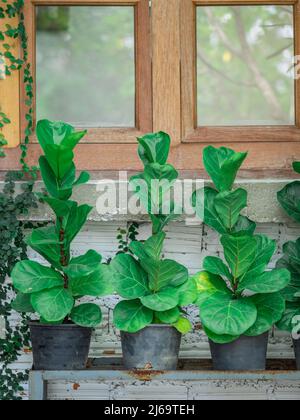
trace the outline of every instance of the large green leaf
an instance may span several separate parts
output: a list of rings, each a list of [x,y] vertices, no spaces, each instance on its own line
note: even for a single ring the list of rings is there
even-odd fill
[[[55,287],[64,285],[64,281],[62,277],[59,273],[52,269],[44,266],[38,263],[33,261],[26,260],[17,263],[14,268],[11,275],[13,282],[15,288],[22,293],[29,294],[41,291],[47,289],[55,288]]]
[[[197,300],[198,296],[198,292],[197,285],[195,279],[191,276],[185,283],[178,287],[179,301],[179,306],[184,307],[182,306],[187,306],[193,304]]]
[[[48,162],[57,179],[61,181],[71,168],[73,162],[74,156],[73,150],[69,148],[61,145],[53,145],[46,145],[45,150],[45,155]]]
[[[132,256],[125,254],[120,254],[115,257],[111,264],[112,269],[114,274],[114,281],[117,293],[126,299],[133,299],[144,296],[149,292],[148,285],[148,280],[147,275],[137,262]]]
[[[165,324],[172,324],[177,322],[181,315],[180,309],[177,307],[175,307],[171,309],[170,310],[161,312],[157,312],[155,313],[155,317],[158,318],[159,321]]]
[[[211,146],[209,146],[204,149],[203,156],[203,160],[205,168],[208,173],[213,181],[217,189],[221,192],[231,190],[236,177],[237,173],[247,156],[247,153],[237,153],[230,149],[223,147],[218,149]]]
[[[184,317],[180,317],[179,320],[174,323],[173,326],[175,328],[182,334],[186,334],[190,332],[191,331],[193,327],[191,323],[188,319]]]
[[[217,231],[218,233],[223,234],[227,233],[227,228],[223,225],[215,208],[215,200],[218,194],[217,191],[209,187],[205,187],[205,188],[198,190],[193,194],[192,199],[192,204],[196,211],[197,216],[201,220],[206,224]]]
[[[166,235],[164,232],[161,232],[157,234],[152,236],[144,243],[136,241],[133,241],[130,245],[130,249],[139,259],[143,259],[149,257],[153,259],[157,260],[160,258],[162,251],[164,242]]]
[[[297,300],[297,296],[296,298],[295,295],[300,289],[300,265],[296,262],[296,259],[290,256],[289,252],[294,248],[293,243],[288,243],[284,248],[285,255],[277,262],[276,267],[279,269],[284,268],[288,269],[291,274],[291,281],[289,285],[281,292],[282,296],[288,301],[292,302]],[[299,240],[294,244],[298,249],[299,245]]]
[[[187,268],[180,264],[172,260],[163,260],[159,261],[148,258],[141,260],[141,264],[144,269],[149,275],[149,288],[154,291],[158,291],[167,286],[177,287],[181,285],[187,281],[188,277],[188,272]]]
[[[141,330],[152,323],[154,314],[151,310],[143,306],[140,300],[131,300],[129,301],[123,301],[116,305],[114,312],[114,324],[119,330],[124,331],[130,333],[135,333]]]
[[[272,293],[274,294],[256,295],[250,298],[255,305],[257,309],[258,314],[257,319],[255,323],[244,335],[251,336],[258,336],[268,331],[281,319],[283,314],[285,310],[285,301],[280,293]]]
[[[271,260],[276,250],[277,245],[275,240],[272,240],[266,236],[260,235],[255,236],[257,243],[257,249],[256,256],[251,266],[241,281],[247,281],[247,279],[259,276],[264,272]]]
[[[193,278],[196,282],[197,288],[199,294],[198,298],[197,303],[200,307],[209,298],[215,294],[224,294],[228,298],[232,298],[232,292],[228,288],[225,282],[221,277],[211,273],[204,271],[196,274]]]
[[[289,184],[280,191],[277,196],[280,203],[283,208],[287,213],[291,217],[298,222],[300,222],[300,181],[296,181]]]
[[[253,235],[256,229],[256,223],[252,221],[248,218],[246,216],[240,215],[240,216],[236,224],[232,230],[231,234],[234,235],[244,236],[247,235]]]
[[[255,238],[250,236],[233,237],[229,235],[225,235],[220,239],[224,249],[225,258],[231,270],[234,279],[237,279],[247,272],[253,263],[255,259],[256,254],[257,250],[257,242]]]
[[[61,251],[60,247],[59,240],[56,230],[54,226],[49,226],[42,228],[34,229],[31,234],[31,235],[26,238],[26,244],[41,255],[44,258],[55,268],[60,269],[61,267],[60,259],[61,257],[60,251]],[[69,251],[67,248],[67,254]]]
[[[299,239],[295,242],[290,241],[285,244],[284,243],[283,250],[284,254],[288,255],[291,262],[297,264],[300,271],[300,239]]]
[[[14,310],[20,313],[34,313],[34,310],[31,303],[31,295],[29,294],[24,294],[19,292],[14,300],[11,305]]]
[[[140,299],[143,305],[152,310],[160,312],[162,311],[166,311],[178,306],[179,300],[178,289],[171,287],[167,287],[155,293],[141,297]]]
[[[212,295],[200,305],[200,316],[203,323],[209,330],[216,334],[235,336],[239,336],[245,333],[255,322],[257,318],[257,310],[255,304],[247,298],[242,298],[236,299],[223,293],[219,292]]]
[[[300,173],[300,162],[295,162],[294,161],[293,166],[294,171],[298,173],[299,175]]]
[[[112,270],[110,266],[104,264],[100,264],[97,269],[87,276],[78,278],[70,279],[70,288],[74,296],[91,296],[98,297],[113,293],[113,274]]]
[[[233,342],[237,340],[240,336],[221,335],[214,333],[207,328],[203,325],[203,329],[206,334],[210,340],[217,344],[228,344]]]
[[[171,140],[169,135],[163,132],[157,132],[159,133],[149,134],[145,135],[144,137],[138,138],[139,145],[139,155],[144,164],[147,165],[153,163],[158,163],[164,165],[167,161],[170,149]]]
[[[39,142],[45,153],[46,146],[55,144],[58,145],[62,144],[65,138],[69,136],[74,130],[72,126],[66,123],[62,122],[55,122],[46,119],[38,121],[36,131]]]
[[[39,292],[32,295],[31,300],[32,305],[36,312],[39,313],[42,318],[49,322],[53,322],[60,321],[70,314],[74,304],[74,300],[69,291],[61,287]]]
[[[204,270],[205,270],[213,274],[221,276],[226,278],[227,279],[232,280],[232,275],[229,270],[227,266],[225,264],[220,258],[216,257],[207,257],[204,259],[203,266]]]
[[[85,184],[89,182],[90,178],[90,174],[88,172],[82,171],[77,180],[73,183],[73,187],[77,187],[83,184]]]
[[[293,328],[295,324],[292,322],[296,319],[294,318],[300,316],[300,298],[298,301],[294,302],[287,302],[285,311],[282,318],[281,319],[277,324],[277,326],[280,330],[285,331],[292,332]]]
[[[76,203],[72,201],[59,200],[59,199],[41,195],[39,197],[41,200],[49,205],[55,214],[57,218],[65,217],[65,216],[69,214],[72,208]]]
[[[232,231],[239,219],[240,213],[247,205],[247,191],[243,189],[238,189],[234,191],[226,191],[222,192],[216,196],[214,203],[216,211],[222,223],[228,230]]]
[[[291,275],[289,271],[285,269],[277,269],[270,271],[266,272],[257,277],[249,277],[241,282],[239,286],[238,291],[250,290],[251,292],[265,294],[274,293],[284,289],[290,283],[291,279]]]
[[[65,273],[72,278],[84,277],[89,275],[96,271],[99,266],[101,262],[102,258],[96,251],[90,250],[85,255],[74,258],[72,258],[68,266],[63,269]]]
[[[78,325],[84,327],[88,327],[92,328],[96,327],[101,323],[102,319],[102,313],[100,308],[98,305],[90,303],[85,303],[87,304],[82,304],[74,308],[73,309],[70,316],[73,322]]]
[[[72,184],[67,189],[63,181],[59,184],[54,173],[45,156],[41,156],[39,160],[39,164],[42,177],[47,190],[52,197],[62,200],[67,200],[71,197],[72,193]],[[70,173],[73,173],[70,169]],[[75,175],[75,170],[73,174]]]
[[[82,205],[77,207],[73,207],[69,216],[68,219],[65,229],[65,235],[68,242],[68,244],[72,242],[83,227],[87,220],[88,215],[92,210],[94,208],[88,205]]]

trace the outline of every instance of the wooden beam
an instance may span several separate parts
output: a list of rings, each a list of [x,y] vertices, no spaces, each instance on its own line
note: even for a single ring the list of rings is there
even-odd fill
[[[172,146],[180,145],[181,139],[181,124],[180,119],[181,103],[180,80],[180,0],[152,0],[152,28],[153,50],[153,95],[154,131],[164,131],[171,135],[172,141]]]
[[[5,77],[5,79],[0,80],[0,111],[6,114],[11,121],[11,124],[7,124],[3,129],[0,129],[8,143],[8,147],[17,147],[20,143],[20,75],[18,71],[13,71],[11,75]],[[7,42],[11,47],[10,51],[14,56],[18,57],[20,49],[19,40],[10,38]],[[0,29],[1,31],[5,30],[5,25],[9,24],[14,27],[18,25],[18,17],[13,18],[6,18],[0,19]],[[14,2],[11,0],[8,3]]]

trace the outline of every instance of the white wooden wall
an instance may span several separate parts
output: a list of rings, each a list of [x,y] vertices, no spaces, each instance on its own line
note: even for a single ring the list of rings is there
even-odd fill
[[[200,270],[203,259],[208,255],[220,255],[221,251],[218,235],[212,231],[201,226],[186,226],[183,222],[171,224],[167,231],[167,239],[165,249],[165,257],[174,259],[187,266],[191,275]],[[126,223],[121,224],[116,222],[110,223],[94,222],[88,224],[75,241],[73,251],[74,255],[83,253],[90,248],[97,250],[106,258],[113,257],[118,247],[117,234],[118,227],[126,227]],[[95,333],[91,350],[91,357],[120,355],[119,334],[112,325],[112,310],[118,298],[112,296],[101,300],[104,312],[104,320],[101,327]],[[207,340],[200,328],[197,308],[190,308],[189,313],[195,327],[193,332],[184,337],[180,356],[191,358],[210,358]],[[91,384],[87,383],[82,385],[79,392],[74,391],[72,384],[53,384],[49,387],[50,397],[57,398],[74,398],[75,392],[76,398],[107,399],[108,386],[113,386],[106,384]],[[260,224],[257,232],[266,234],[278,241],[278,252],[274,260],[273,265],[280,256],[283,243],[289,240],[294,240],[300,236],[300,229],[298,225]],[[275,331],[270,340],[269,353],[269,358],[294,358],[292,344],[288,335]],[[178,394],[183,400],[188,393],[191,398],[200,399],[202,394],[212,398],[219,384],[209,384],[210,390],[204,388],[208,386],[203,383],[194,389],[187,388],[184,384],[173,389],[172,384],[168,384],[173,400]],[[31,355],[27,348],[24,352],[17,363],[11,367],[19,371],[31,368]],[[140,226],[140,237],[144,240],[150,233],[150,225],[146,223]],[[245,384],[241,396],[250,396],[257,391],[251,384]],[[162,394],[160,390],[149,385],[149,389],[146,393],[153,399]],[[122,395],[122,384],[113,384],[115,398]],[[272,396],[275,391],[267,386],[262,392],[265,397]],[[288,396],[291,384],[280,391]],[[136,390],[132,388],[132,395],[134,399]],[[27,385],[23,398],[27,398]],[[300,396],[300,392],[298,387],[296,394]],[[32,254],[32,257],[38,259],[37,255]],[[18,322],[18,318],[14,317],[14,322]],[[232,385],[228,384],[229,390]],[[219,397],[222,398],[222,391]]]

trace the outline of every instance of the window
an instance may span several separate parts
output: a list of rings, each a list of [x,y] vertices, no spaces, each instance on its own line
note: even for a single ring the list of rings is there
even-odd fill
[[[300,54],[300,9],[298,0],[285,1],[235,0],[208,0],[202,1],[182,0],[181,34],[182,38],[182,57],[186,57],[185,65],[182,69],[182,120],[183,142],[214,143],[240,143],[293,142],[300,140],[300,81],[295,79],[294,57]],[[183,30],[188,26],[188,22],[192,23],[192,29]]]
[[[25,7],[26,24],[28,33],[35,83],[35,119],[47,118],[66,121],[78,128],[87,128],[89,133],[86,142],[91,143],[136,143],[136,137],[152,130],[152,110],[150,39],[150,28],[148,0],[114,0],[110,1],[102,0],[85,1],[63,0],[29,0]]]

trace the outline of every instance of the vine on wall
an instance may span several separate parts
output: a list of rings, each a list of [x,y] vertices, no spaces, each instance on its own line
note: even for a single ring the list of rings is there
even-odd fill
[[[27,249],[24,239],[24,232],[26,228],[33,227],[19,220],[28,213],[30,208],[37,207],[36,199],[33,193],[33,188],[37,175],[37,168],[30,168],[26,162],[29,139],[33,131],[33,80],[30,65],[28,61],[28,49],[23,10],[24,0],[9,1],[0,0],[0,55],[0,80],[10,76],[13,72],[23,70],[25,91],[26,95],[24,106],[26,107],[26,126],[23,140],[20,146],[20,158],[21,170],[7,173],[5,178],[3,190],[0,194],[0,317],[4,318],[6,335],[5,339],[0,339],[0,400],[9,400],[20,399],[20,393],[23,389],[20,384],[27,380],[27,374],[17,373],[10,369],[9,365],[17,360],[23,348],[29,345],[29,336],[27,326],[27,320],[25,315],[17,326],[12,324],[11,319],[12,312],[11,301],[13,293],[12,285],[7,280],[16,262],[27,257]],[[3,146],[7,145],[7,140],[1,131],[5,125],[13,123],[2,108],[0,115],[0,158],[6,157]],[[20,56],[15,56],[11,46],[17,39],[21,45]],[[8,21],[18,16],[16,25],[6,23],[6,25],[1,24],[1,19]],[[17,181],[22,181],[20,193],[16,191]]]

